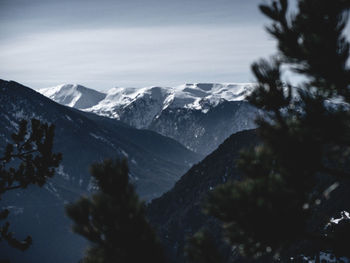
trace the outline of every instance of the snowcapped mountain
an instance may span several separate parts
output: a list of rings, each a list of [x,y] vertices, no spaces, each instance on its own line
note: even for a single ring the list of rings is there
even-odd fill
[[[176,87],[157,87],[135,88],[113,88],[108,91],[105,99],[101,101],[96,105],[84,110],[105,116],[122,119],[124,115],[122,109],[138,106],[144,106],[147,114],[139,118],[134,120],[134,126],[138,128],[147,128],[155,118],[159,117],[162,111],[168,109],[187,108],[185,109],[201,110],[204,114],[208,111],[210,107],[214,107],[224,101],[242,101],[253,88],[253,84],[220,84],[198,83],[196,84],[186,84]],[[142,104],[137,102],[142,100]]]
[[[247,103],[244,99],[252,90],[254,85],[250,83],[222,84],[202,83],[186,84],[176,87],[117,88],[112,88],[106,93],[104,98],[94,105],[83,109],[87,112],[92,112],[99,115],[117,119],[139,129],[149,129],[176,140],[195,152],[206,155],[215,149],[229,136],[233,133],[243,130],[255,128],[254,120],[259,111]],[[74,93],[73,88],[62,91],[60,98],[50,95],[62,89],[63,85],[39,92],[66,106],[77,107],[62,99]]]
[[[97,91],[92,89],[87,88],[83,86],[75,84],[65,84],[54,87],[52,87],[39,90],[43,95],[61,104],[79,109],[83,109],[91,107],[95,105],[105,98],[106,94]]]

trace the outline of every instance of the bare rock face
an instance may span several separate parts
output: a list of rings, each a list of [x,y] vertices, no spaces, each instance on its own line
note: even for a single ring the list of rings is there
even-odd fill
[[[247,101],[224,101],[216,106],[211,106],[205,113],[199,110],[191,109],[167,109],[163,111],[161,116],[153,121],[148,128],[169,137],[173,138],[195,152],[207,155],[213,151],[227,138],[232,134],[245,130],[252,129],[256,127],[254,120],[260,113],[257,109],[253,107]]]

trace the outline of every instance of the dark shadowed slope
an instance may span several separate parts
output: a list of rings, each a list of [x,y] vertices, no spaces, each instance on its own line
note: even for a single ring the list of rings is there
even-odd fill
[[[183,249],[186,237],[193,234],[204,226],[209,227],[215,237],[220,234],[220,229],[215,219],[203,215],[201,205],[208,192],[216,186],[229,180],[238,180],[240,176],[235,164],[241,150],[245,147],[258,144],[258,139],[255,130],[249,130],[240,132],[231,136],[222,143],[219,148],[199,163],[191,168],[176,184],[172,189],[161,197],[152,201],[148,209],[149,218],[153,226],[157,228],[160,237],[165,247],[168,256],[172,262],[183,262]]]
[[[74,262],[80,258],[84,243],[79,237],[68,234],[70,222],[64,217],[64,203],[75,200],[82,194],[89,194],[93,187],[88,170],[90,164],[108,158],[128,158],[130,167],[130,176],[135,183],[139,194],[144,198],[149,200],[160,195],[172,187],[177,179],[202,157],[188,150],[179,143],[154,132],[134,129],[118,121],[79,111],[56,103],[36,92],[15,82],[11,82],[0,80],[0,150],[4,147],[11,133],[15,131],[20,119],[36,118],[45,122],[54,123],[56,127],[55,144],[55,150],[63,153],[63,161],[56,174],[43,189],[32,187],[24,191],[15,191],[4,197],[0,205],[9,207],[12,212],[12,219],[17,232],[21,237],[31,233],[34,240],[33,247],[24,253],[10,250],[0,251],[0,255],[11,253],[12,262]]]

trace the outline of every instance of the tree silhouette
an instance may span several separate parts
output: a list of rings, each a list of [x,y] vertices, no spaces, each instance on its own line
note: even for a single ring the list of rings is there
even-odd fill
[[[120,161],[105,160],[102,164],[94,164],[91,168],[91,173],[96,182],[99,190],[90,197],[92,198],[84,197],[75,203],[67,206],[66,210],[68,215],[73,221],[73,231],[81,235],[91,242],[90,246],[83,261],[85,263],[99,263],[122,262],[134,263],[141,262],[164,262],[162,251],[154,232],[145,218],[145,207],[144,203],[140,201],[135,191],[133,186],[129,181],[129,173],[126,160]]]
[[[54,125],[50,125],[43,123],[36,119],[32,119],[30,125],[23,119],[19,124],[19,128],[18,132],[11,135],[12,143],[8,143],[6,147],[3,155],[0,159],[0,200],[4,193],[10,191],[17,189],[24,189],[33,184],[37,185],[41,187],[46,183],[47,179],[53,176],[62,158],[61,154],[53,152]],[[28,235],[24,240],[20,241],[16,239],[10,229],[10,223],[8,221],[0,226],[0,241],[6,241],[12,247],[22,250],[28,249],[32,242],[32,238]],[[9,209],[4,209],[0,211],[0,221],[6,220],[9,214]]]
[[[326,201],[330,194],[337,186],[350,178],[347,167],[350,150],[350,71],[347,65],[349,54],[349,44],[344,35],[350,4],[350,0],[298,0],[298,9],[296,15],[288,11],[288,0],[279,0],[260,6],[260,10],[274,22],[266,30],[278,41],[278,53],[269,60],[262,59],[252,65],[252,70],[258,82],[257,86],[248,99],[250,103],[265,111],[267,116],[257,120],[258,130],[262,144],[243,153],[237,164],[245,174],[245,179],[239,182],[231,182],[218,187],[215,191],[211,192],[205,207],[207,213],[223,221],[226,238],[245,255],[256,258],[268,254],[278,257],[284,248],[303,240],[309,240],[317,244],[323,238],[319,232],[321,225],[309,227],[317,222],[314,217],[320,203]],[[291,83],[284,77],[286,72],[302,76],[300,83]],[[345,244],[349,252],[349,244]]]

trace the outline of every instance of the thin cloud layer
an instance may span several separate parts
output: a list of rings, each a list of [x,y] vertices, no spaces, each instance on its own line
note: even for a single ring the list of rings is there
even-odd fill
[[[274,43],[264,31],[260,18],[255,17],[251,10],[256,9],[257,1],[248,5],[246,1],[239,0],[201,1],[162,1],[152,0],[146,4],[143,0],[130,3],[116,1],[102,1],[100,6],[93,1],[70,1],[32,1],[32,5],[26,4],[20,0],[8,1],[0,0],[1,4],[17,16],[12,17],[7,13],[1,18],[0,59],[0,77],[19,81],[35,88],[41,88],[65,82],[81,83],[89,87],[102,90],[117,86],[179,85],[185,82],[247,82],[253,80],[250,71],[250,64],[258,58],[271,54],[274,48]]]

